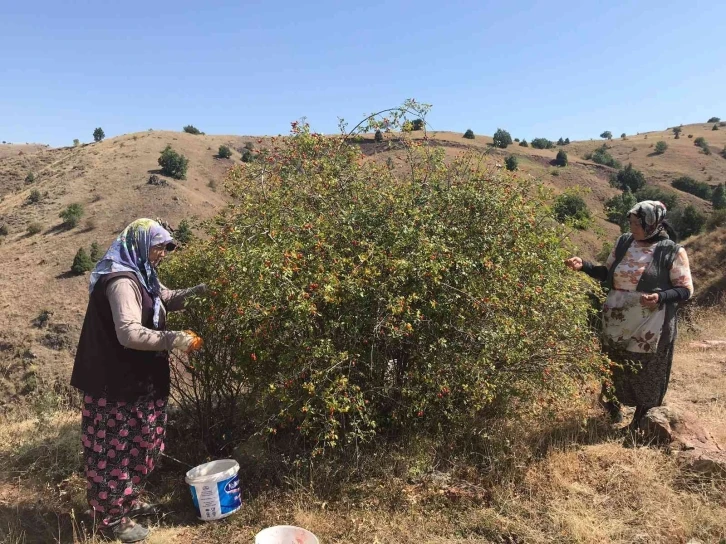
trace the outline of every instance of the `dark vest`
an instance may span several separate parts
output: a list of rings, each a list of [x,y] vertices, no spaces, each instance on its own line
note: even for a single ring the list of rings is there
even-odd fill
[[[104,397],[109,400],[133,402],[150,393],[159,399],[169,395],[170,375],[168,352],[141,351],[124,348],[117,339],[110,304],[106,295],[106,289],[110,282],[120,277],[132,279],[137,285],[142,295],[142,325],[148,329],[165,330],[165,320],[162,312],[158,329],[153,324],[153,299],[132,273],[122,272],[102,276],[95,285],[91,294],[79,342],[71,379],[71,385],[94,397]]]
[[[652,261],[643,273],[636,288],[637,292],[654,293],[668,289],[673,287],[670,278],[670,271],[681,246],[668,239],[658,241],[655,247]],[[613,289],[614,274],[617,267],[624,257],[628,249],[634,240],[632,234],[628,233],[621,236],[616,243],[615,260],[609,270],[606,285],[609,289]]]

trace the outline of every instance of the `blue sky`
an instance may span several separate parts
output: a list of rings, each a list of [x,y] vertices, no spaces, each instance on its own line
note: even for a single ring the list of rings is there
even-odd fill
[[[107,137],[154,128],[177,130],[190,123],[211,134],[286,134],[291,121],[306,115],[316,131],[335,132],[339,115],[355,123],[367,114],[414,98],[434,105],[428,120],[433,129],[491,134],[500,126],[514,137],[596,138],[603,130],[632,133],[726,116],[726,41],[723,36],[726,2],[617,1],[545,2],[448,2],[425,0],[417,2],[288,2],[192,2],[188,1],[64,2],[41,0],[33,2],[4,2],[0,12],[0,140],[70,145],[75,137],[88,142],[96,125],[104,128]]]

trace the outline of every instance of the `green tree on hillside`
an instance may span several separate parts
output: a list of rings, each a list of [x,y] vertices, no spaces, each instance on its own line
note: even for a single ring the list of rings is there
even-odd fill
[[[179,223],[178,227],[174,233],[174,239],[182,244],[186,244],[190,242],[193,237],[193,233],[188,221],[185,219]]]
[[[519,144],[519,146],[524,147],[529,147],[529,145],[525,138]],[[726,147],[725,149],[725,154],[726,152]]]
[[[28,202],[31,203],[36,203],[40,201],[41,199],[41,194],[39,190],[35,189],[30,192],[30,193],[28,197]]]
[[[568,165],[568,158],[567,153],[563,150],[559,150],[556,157],[555,162],[556,166],[564,167]]]
[[[554,217],[561,223],[571,222],[572,226],[581,230],[586,230],[591,222],[591,215],[586,203],[582,197],[574,193],[568,192],[557,197],[553,209]]]
[[[557,142],[557,145],[560,146],[564,146],[565,144],[564,139],[561,137],[560,137]]]
[[[677,194],[673,191],[665,190],[655,186],[646,185],[635,193],[635,197],[637,201],[652,200],[659,201],[664,204],[670,213],[678,207],[679,199]]]
[[[697,210],[694,206],[690,204],[681,210],[678,210],[672,215],[671,222],[678,233],[684,239],[702,232],[707,221],[707,217],[702,213]]]
[[[58,215],[63,221],[63,226],[67,229],[75,228],[78,224],[84,213],[84,208],[79,202],[71,204]]]
[[[171,148],[171,145],[167,145],[165,149],[161,153],[158,159],[158,163],[161,167],[163,174],[177,179],[185,179],[189,161],[185,156],[178,153]]]
[[[80,146],[80,142],[79,139],[74,139],[73,142],[73,146],[76,147]]]
[[[374,140],[376,143],[380,143],[383,142],[384,139],[383,134],[380,129],[377,129],[375,132],[374,136]]]
[[[675,136],[675,139],[679,139],[680,135],[683,129],[679,125],[678,127],[674,127],[672,130]]]
[[[664,141],[658,141],[655,145],[655,151],[653,151],[657,154],[663,154],[668,148],[668,144]]]
[[[531,140],[531,147],[538,149],[551,149],[555,147],[555,143],[545,138],[538,137]]]
[[[629,221],[626,214],[637,204],[637,200],[628,187],[621,194],[613,197],[605,202],[605,208],[607,220],[612,223],[619,225],[622,233],[629,231]]]
[[[93,269],[95,264],[86,252],[84,248],[80,248],[76,254],[72,263],[71,270],[74,274],[81,275]]]
[[[631,162],[628,166],[618,172],[611,180],[612,185],[622,190],[629,189],[634,193],[643,187],[647,183],[642,172],[633,168],[632,163]]]
[[[424,130],[425,124],[423,119],[417,118],[419,119],[414,119],[412,123],[412,130],[417,131]]]
[[[221,158],[227,159],[231,158],[232,154],[231,150],[228,146],[224,145],[220,145],[218,151],[218,157]]]
[[[726,209],[726,184],[722,183],[717,185],[712,194],[712,202],[714,209],[719,210]]]
[[[29,172],[26,176],[25,178],[25,182],[26,184],[30,184],[34,182],[35,180],[35,176],[33,172]]]
[[[601,133],[600,137],[604,139],[610,140],[612,139],[612,135],[611,131],[603,131],[605,132]]]
[[[199,129],[192,125],[188,125],[183,127],[183,131],[186,133],[192,134],[194,135],[198,135],[202,134],[200,130]]]
[[[707,183],[698,181],[688,176],[681,176],[670,183],[675,188],[694,195],[705,200],[711,200],[713,188]]]
[[[622,133],[621,135],[621,139],[624,140],[628,139],[627,138],[626,133]]]
[[[570,140],[569,138],[565,138],[565,145],[569,145],[570,144]]]
[[[467,129],[463,136],[464,138],[469,139],[475,139],[475,137],[474,133],[471,129]]]
[[[500,128],[498,128],[493,137],[493,143],[495,147],[504,149],[505,148],[513,143],[510,133]]]
[[[518,160],[516,156],[512,155],[510,155],[505,159],[505,163],[506,169],[510,171],[514,171],[518,169]]]
[[[720,118],[718,117],[712,117],[706,122],[711,123],[716,123],[720,122]]]
[[[103,140],[105,138],[105,134],[102,128],[100,127],[99,127],[94,130],[93,134],[93,138],[95,142],[99,142]]]
[[[93,263],[97,263],[104,255],[102,252],[100,247],[97,242],[94,241],[91,245],[90,250],[90,258]]]
[[[719,130],[719,126],[718,124],[714,124],[712,128],[712,131],[716,131]]]

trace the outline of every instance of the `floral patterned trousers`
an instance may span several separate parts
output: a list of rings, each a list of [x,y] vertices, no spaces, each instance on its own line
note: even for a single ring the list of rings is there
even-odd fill
[[[86,393],[82,413],[82,438],[87,484],[87,496],[89,504],[103,526],[111,526],[121,521],[131,508],[135,505],[146,478],[154,468],[164,447],[167,416],[167,400],[150,396],[144,397],[134,402],[111,402],[104,398],[94,398]]]

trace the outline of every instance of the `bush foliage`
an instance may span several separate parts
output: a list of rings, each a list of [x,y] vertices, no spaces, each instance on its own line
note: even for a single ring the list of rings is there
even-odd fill
[[[538,149],[551,149],[555,147],[555,144],[551,141],[545,138],[534,138],[531,142],[531,147]]]
[[[25,183],[30,184],[34,182],[35,180],[35,176],[33,172],[29,172],[26,176],[25,179]]]
[[[712,117],[706,122],[709,123],[716,123],[720,122],[720,118],[718,117]]]
[[[158,163],[161,167],[163,174],[178,179],[185,179],[189,162],[187,158],[173,150],[170,145],[167,145],[158,159]]]
[[[568,165],[568,158],[567,154],[564,150],[560,150],[557,154],[555,161],[556,166],[564,167]]]
[[[178,228],[174,232],[174,239],[178,242],[182,244],[188,244],[193,238],[193,233],[190,225],[188,221],[185,219],[179,223]]]
[[[221,158],[227,159],[231,158],[232,154],[231,150],[228,146],[224,145],[220,145],[218,151],[218,157]]]
[[[529,145],[525,138],[519,144],[519,146],[524,147],[529,147]]]
[[[668,148],[668,144],[664,141],[659,141],[655,144],[655,148],[654,152],[657,154],[663,154]]]
[[[105,134],[102,128],[100,127],[99,127],[94,130],[93,134],[93,138],[95,142],[99,142],[103,140],[105,138]]]
[[[75,274],[80,275],[93,269],[95,264],[86,252],[84,248],[80,248],[77,252],[75,256],[71,267],[71,271]]]
[[[604,145],[598,148],[593,152],[585,155],[585,160],[591,160],[597,164],[601,164],[615,168],[619,169],[621,167],[621,163],[612,157]]]
[[[82,205],[78,203],[74,203],[70,205],[59,214],[59,218],[63,219],[63,227],[68,229],[75,228],[79,223],[84,213],[84,209]]]
[[[563,270],[562,227],[547,219],[545,202],[530,182],[482,163],[472,150],[447,165],[442,150],[403,137],[407,177],[400,178],[384,165],[362,160],[360,150],[344,139],[313,134],[306,124],[294,123],[290,138],[275,139],[259,161],[232,167],[227,180],[236,204],[207,224],[205,233],[167,263],[163,273],[166,285],[208,284],[208,294],[190,299],[186,312],[175,317],[174,327],[194,329],[206,342],[176,375],[174,392],[183,411],[191,414],[208,449],[217,452],[243,435],[257,432],[274,447],[306,457],[353,450],[412,433],[427,433],[448,444],[454,436],[485,425],[487,418],[526,406],[540,412],[550,399],[572,394],[586,375],[596,371],[602,360],[586,324],[588,304],[580,278]],[[376,128],[372,119],[360,132]]]
[[[635,196],[638,201],[653,200],[662,202],[666,207],[668,211],[675,210],[678,206],[679,202],[678,195],[671,191],[662,189],[656,186],[646,185],[646,186],[638,190]]]
[[[708,183],[698,181],[688,176],[681,176],[670,183],[675,188],[696,196],[705,200],[711,200],[713,189]]]
[[[202,133],[199,129],[192,125],[188,125],[183,127],[183,131],[190,134],[197,135],[201,135]]]
[[[475,137],[474,133],[471,129],[467,129],[463,136],[464,138],[469,139],[475,139]]]
[[[374,136],[374,140],[376,143],[380,143],[383,142],[384,139],[382,131],[379,129],[375,132]]]
[[[27,229],[27,233],[32,236],[38,234],[42,232],[42,228],[43,228],[41,224],[37,222],[33,222],[29,224]]]
[[[682,127],[678,126],[679,127],[674,127],[673,126],[672,131],[675,136],[675,139],[679,139],[682,131],[683,130]]]
[[[512,155],[509,155],[505,160],[505,166],[507,170],[512,171],[516,171],[518,168],[518,160],[516,156]]]
[[[605,132],[601,133],[600,138],[610,140],[612,139],[612,135],[611,131],[603,131]]]
[[[719,210],[726,209],[726,184],[722,183],[716,186],[713,190],[711,200],[714,209]]]
[[[583,198],[577,193],[567,192],[557,197],[553,209],[554,217],[562,223],[569,223],[577,229],[586,230],[592,222],[591,214],[587,205]]]
[[[629,232],[629,221],[626,214],[636,205],[638,201],[629,188],[626,188],[622,194],[612,197],[605,202],[605,209],[607,220],[612,223],[619,225],[622,233]]]
[[[39,190],[35,189],[33,189],[29,194],[28,199],[27,199],[29,203],[38,203],[41,199],[41,194]]]
[[[623,169],[619,170],[616,174],[611,177],[611,185],[622,190],[628,189],[635,194],[640,189],[645,186],[646,180],[642,172],[634,168],[631,163]]]
[[[675,210],[670,219],[671,223],[682,239],[684,239],[703,231],[707,221],[706,215],[698,211],[694,206],[689,204],[684,208]]]
[[[504,149],[505,148],[513,143],[510,133],[500,128],[498,128],[493,137],[493,143],[495,147]]]

